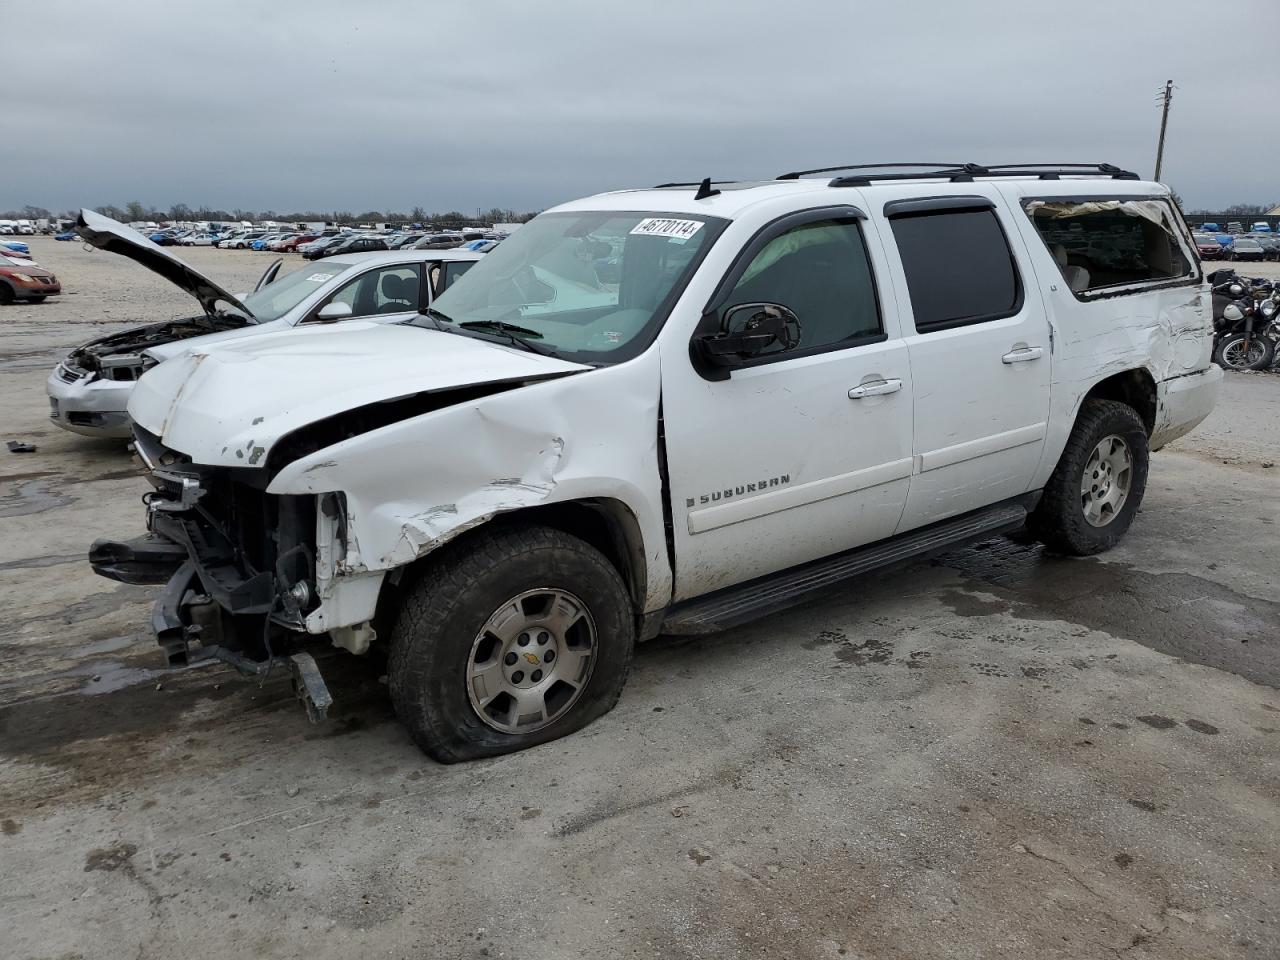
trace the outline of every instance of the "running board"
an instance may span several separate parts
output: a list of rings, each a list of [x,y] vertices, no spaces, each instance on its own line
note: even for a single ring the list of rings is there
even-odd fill
[[[1028,513],[1026,500],[999,504],[896,537],[728,588],[703,597],[679,603],[670,608],[662,624],[661,634],[701,634],[719,631],[801,603],[812,594],[869,572],[1015,529],[1025,524]]]

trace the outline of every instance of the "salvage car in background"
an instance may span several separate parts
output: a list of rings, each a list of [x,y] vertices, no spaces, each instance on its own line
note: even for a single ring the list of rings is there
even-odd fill
[[[90,436],[127,437],[131,434],[126,404],[136,381],[149,366],[185,348],[185,342],[197,337],[230,338],[290,329],[298,325],[365,317],[380,323],[406,321],[483,255],[461,251],[352,257],[325,263],[322,271],[310,266],[277,278],[282,261],[277,259],[262,276],[254,293],[237,298],[172,254],[124,225],[85,209],[76,226],[81,237],[96,247],[131,258],[179,286],[200,303],[202,315],[150,324],[98,339],[77,348],[54,368],[47,382],[51,419],[64,429]]]
[[[22,258],[0,254],[0,304],[8,304],[20,301],[35,303],[43,302],[47,297],[61,293],[61,286],[55,275],[28,258]]]
[[[353,253],[365,253],[388,250],[385,241],[378,237],[359,235],[349,235],[335,238],[334,241],[318,248],[314,247],[304,255],[307,259],[316,260]]]
[[[1265,259],[1266,253],[1262,245],[1255,240],[1242,236],[1234,238],[1230,259],[1234,261],[1261,261]]]
[[[1218,243],[1214,236],[1206,234],[1195,234],[1195,242],[1197,253],[1202,260],[1222,260],[1225,256],[1222,245]]]
[[[317,714],[331,701],[307,640],[361,654],[384,643],[391,703],[418,745],[443,762],[489,756],[543,743],[577,730],[614,707],[629,673],[635,641],[667,633],[707,633],[800,603],[854,575],[954,544],[1023,528],[1057,552],[1087,556],[1116,545],[1136,516],[1147,480],[1148,454],[1188,432],[1211,412],[1224,374],[1210,363],[1213,330],[1204,275],[1167,188],[1116,168],[966,166],[931,170],[828,168],[762,182],[620,191],[561,205],[524,225],[409,325],[352,324],[190,350],[144,374],[130,402],[138,453],[150,470],[145,537],[94,543],[89,557],[97,573],[132,583],[165,583],[151,621],[171,663],[218,657],[252,674],[291,668]]]

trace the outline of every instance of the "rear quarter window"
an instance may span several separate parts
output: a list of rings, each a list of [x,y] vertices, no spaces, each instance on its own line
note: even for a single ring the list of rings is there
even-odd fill
[[[1168,201],[1157,197],[1121,200],[1102,197],[1097,199],[1033,200],[1026,203],[1025,210],[1073,293],[1079,298],[1139,291],[1148,285],[1173,283],[1198,277],[1198,271],[1175,220],[1174,211]]]

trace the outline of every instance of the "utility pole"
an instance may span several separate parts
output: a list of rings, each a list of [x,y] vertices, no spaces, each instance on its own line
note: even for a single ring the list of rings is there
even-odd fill
[[[1163,90],[1163,108],[1155,167],[1154,180],[1158,182],[1161,177],[1164,150],[1169,112],[1172,98],[1173,80],[1168,80]]]

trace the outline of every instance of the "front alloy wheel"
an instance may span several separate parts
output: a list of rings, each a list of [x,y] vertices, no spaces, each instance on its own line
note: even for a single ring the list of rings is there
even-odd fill
[[[395,712],[421,748],[439,761],[451,762],[512,752],[565,736],[603,715],[616,704],[630,669],[636,622],[632,599],[618,570],[595,546],[556,528],[510,524],[472,533],[438,550],[412,572],[397,602],[399,608],[391,637],[388,680]]]
[[[590,679],[597,642],[596,627],[585,604],[568,591],[542,588],[523,592],[501,605],[490,617],[474,641],[469,664],[468,689],[471,705],[482,721],[497,730],[507,733],[533,732],[550,725],[571,709]]]

